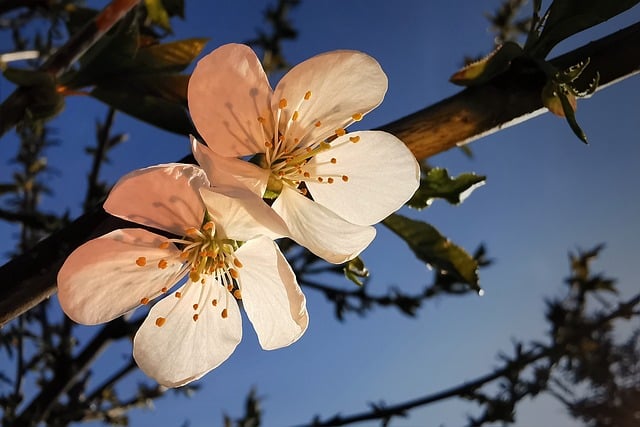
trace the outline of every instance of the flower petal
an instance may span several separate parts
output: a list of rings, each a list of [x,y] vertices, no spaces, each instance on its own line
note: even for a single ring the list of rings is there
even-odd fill
[[[187,227],[200,226],[204,213],[204,207],[198,189],[202,187],[209,187],[209,182],[204,171],[197,166],[174,163],[149,167],[131,172],[119,180],[111,191],[103,206],[106,211],[115,216],[141,224],[182,235]]]
[[[277,85],[272,98],[272,108],[276,111],[282,98],[287,101],[287,106],[282,112],[281,123],[287,123],[298,110],[298,117],[289,140],[299,138],[303,146],[314,142],[321,141],[334,134],[336,130],[345,127],[355,120],[353,116],[364,115],[380,104],[387,90],[387,77],[376,60],[364,53],[353,51],[335,51],[318,55],[299,64],[290,70]],[[305,96],[310,91],[310,98],[305,101]]]
[[[305,297],[298,284],[294,273],[276,244],[267,238],[263,237],[247,242],[236,251],[236,255],[243,265],[239,272],[239,283],[244,308],[257,334],[262,348],[266,350],[271,350],[287,346],[298,340],[306,331],[308,324],[308,316]]]
[[[316,175],[324,177],[323,182],[311,181],[306,183],[309,190],[315,201],[328,208],[346,220],[359,225],[370,225],[379,222],[398,209],[411,197],[419,186],[420,174],[419,166],[413,154],[402,141],[390,134],[378,131],[353,132],[331,142],[331,149],[319,153],[307,164]],[[359,138],[357,143],[350,142],[350,138]],[[326,177],[335,177],[330,185]]]
[[[232,354],[242,337],[241,317],[237,303],[227,290],[218,284],[212,278],[204,286],[199,283],[189,282],[179,290],[181,297],[177,298],[175,294],[167,296],[153,307],[134,338],[133,355],[140,368],[159,383],[168,387],[178,387],[197,379],[218,366]],[[162,326],[157,326],[158,317],[164,319]],[[226,307],[228,316],[224,319],[221,314]],[[216,299],[216,305],[211,304]],[[197,320],[193,319],[197,313]]]
[[[194,124],[208,145],[217,153],[224,156],[243,156],[264,151],[264,136],[258,118],[262,117],[266,119],[270,117],[270,102],[271,88],[261,64],[252,49],[247,46],[238,44],[228,44],[220,47],[201,59],[197,64],[190,78],[188,88],[188,106]],[[268,121],[264,124],[266,139],[271,139],[273,135],[273,128]]]
[[[182,266],[179,257],[180,251],[171,243],[167,249],[161,249],[160,244],[167,241],[165,237],[140,229],[120,229],[89,241],[79,247],[66,259],[57,276],[58,298],[65,313],[76,322],[86,324],[95,324],[109,321],[127,312],[140,305],[143,298],[151,299],[161,293],[163,288],[169,289],[180,279]],[[165,268],[158,268],[158,263],[162,258],[168,262]],[[137,259],[144,259],[147,265],[141,266],[137,264]]]
[[[273,240],[288,235],[289,231],[283,219],[266,204],[262,199],[246,188],[232,187],[219,187],[214,189],[201,189],[201,194],[210,216],[224,236],[239,241],[246,241],[260,235],[267,236]]]
[[[285,185],[281,193],[274,203],[272,207],[282,218],[289,228],[291,238],[308,249],[313,253],[331,263],[340,264],[356,257],[368,246],[375,236],[376,232],[374,228],[370,226],[356,225],[346,221],[319,204],[303,196],[293,188]]]
[[[247,161],[242,160],[232,157],[227,157],[221,156],[212,151],[209,147],[199,142],[192,135],[191,139],[192,145],[192,151],[197,161],[205,171],[213,186],[221,185],[238,186],[247,187],[261,198],[265,192],[270,171]]]

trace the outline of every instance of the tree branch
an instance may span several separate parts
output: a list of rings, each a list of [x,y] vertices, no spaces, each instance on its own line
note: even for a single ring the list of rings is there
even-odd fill
[[[527,74],[521,74],[511,71],[484,85],[466,89],[436,104],[382,127],[405,141],[417,158],[422,159],[474,140],[503,128],[528,119],[543,112],[540,95],[544,82]],[[125,221],[114,219],[100,209],[82,216],[64,229],[43,241],[26,254],[15,258],[0,268],[0,326],[34,306],[55,292],[55,283],[57,271],[71,251],[89,239],[127,225]],[[640,70],[640,22],[561,56],[551,61],[560,70],[590,58],[591,68],[600,72],[600,82],[603,87],[635,74]],[[194,161],[188,157],[180,161]]]

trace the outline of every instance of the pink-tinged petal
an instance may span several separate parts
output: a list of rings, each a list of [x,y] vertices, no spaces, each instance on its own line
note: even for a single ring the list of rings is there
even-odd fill
[[[198,190],[203,187],[209,187],[209,182],[204,171],[197,166],[175,163],[149,167],[131,172],[119,180],[111,191],[103,206],[106,211],[115,216],[144,225],[167,231],[179,235],[184,234],[185,227],[199,227],[202,222],[204,211],[204,206]]]
[[[190,78],[188,88],[188,106],[194,124],[208,145],[218,154],[231,157],[248,155],[264,151],[265,136],[258,120],[259,116],[266,119],[265,126],[266,139],[272,139],[273,133],[269,120],[271,116],[270,109],[271,88],[261,64],[253,51],[248,46],[237,44],[228,44],[220,47],[201,59],[197,64]]]
[[[107,322],[139,306],[143,299],[150,299],[168,290],[180,279],[182,266],[179,257],[180,252],[172,243],[164,250],[160,245],[168,239],[142,229],[120,229],[89,241],[79,247],[66,259],[57,276],[58,298],[65,313],[76,322],[84,324],[95,324]],[[166,261],[164,268],[157,267],[161,259]]]
[[[282,218],[267,205],[262,199],[246,188],[232,187],[219,187],[212,190],[201,189],[201,195],[207,208],[209,215],[216,224],[218,232],[222,233],[225,237],[240,241],[245,241],[261,235],[268,236],[272,240],[289,235],[288,229]]]
[[[234,157],[227,157],[221,156],[212,151],[209,147],[199,142],[192,135],[191,139],[192,147],[192,151],[197,161],[205,171],[213,186],[223,185],[230,186],[241,186],[246,187],[261,197],[265,192],[270,171],[254,164]]]
[[[177,298],[175,293],[167,296],[153,307],[134,338],[133,355],[139,367],[149,376],[155,379],[159,384],[169,387],[179,387],[199,378],[221,364],[232,354],[242,337],[241,317],[237,303],[228,291],[210,278],[209,282],[204,286],[199,283],[189,282],[179,290],[181,297]],[[222,317],[223,308],[227,310],[227,318]]]
[[[239,269],[239,283],[244,308],[257,334],[262,348],[266,350],[271,350],[287,346],[298,340],[306,331],[308,324],[308,316],[305,297],[298,284],[294,273],[276,244],[267,238],[263,237],[247,242],[236,251],[236,256],[242,262],[243,267]]]
[[[387,77],[376,60],[364,53],[353,51],[335,51],[318,55],[299,64],[290,70],[277,85],[272,100],[272,106],[275,112],[283,98],[288,106],[282,111],[281,126],[293,118],[294,113],[298,110],[297,121],[290,125],[291,137],[287,139],[299,138],[304,146],[314,142],[321,141],[373,109],[381,103],[388,87]]]
[[[321,205],[303,196],[295,190],[285,185],[281,193],[274,203],[272,207],[282,218],[289,228],[291,238],[301,245],[305,247],[313,253],[331,263],[340,264],[356,257],[368,246],[375,236],[376,232],[374,228],[370,226],[356,225],[346,221]]]
[[[400,208],[414,193],[419,186],[420,174],[419,166],[413,154],[402,141],[388,133],[376,131],[350,133],[331,142],[332,149],[317,154],[307,166],[317,175],[323,177],[323,182],[311,181],[306,183],[313,199],[348,221],[361,225],[375,224]],[[326,177],[334,177],[331,184]],[[353,143],[350,138],[359,142]]]

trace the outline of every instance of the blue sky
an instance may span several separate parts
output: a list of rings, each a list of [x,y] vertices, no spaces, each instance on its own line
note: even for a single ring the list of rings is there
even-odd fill
[[[457,208],[439,202],[417,215],[469,250],[484,242],[496,264],[482,271],[481,281],[486,296],[446,297],[428,301],[414,320],[403,316],[393,309],[377,310],[362,319],[351,315],[343,324],[333,318],[333,307],[319,294],[306,290],[311,324],[304,337],[291,347],[273,352],[262,351],[247,321],[243,340],[234,355],[200,382],[202,390],[189,399],[169,394],[150,410],[132,412],[132,425],[177,426],[190,419],[192,426],[219,425],[223,412],[239,416],[247,392],[253,385],[264,398],[264,426],[292,425],[310,421],[314,415],[362,412],[370,401],[398,402],[435,392],[487,373],[497,365],[497,350],[511,351],[511,338],[543,339],[544,297],[563,293],[562,280],[568,274],[567,251],[608,243],[595,267],[619,278],[624,296],[638,291],[633,282],[639,234],[640,203],[634,177],[640,160],[638,98],[640,79],[634,76],[579,103],[578,118],[591,142],[587,147],[576,139],[563,120],[547,114],[472,143],[473,160],[455,150],[433,157],[430,164],[448,168],[453,175],[471,170],[488,176],[487,183]],[[323,51],[355,48],[376,57],[389,77],[389,89],[384,103],[361,123],[363,128],[375,128],[452,95],[459,90],[446,80],[461,64],[463,56],[486,53],[493,42],[484,13],[492,11],[500,1],[405,0],[398,2],[374,0],[305,0],[292,14],[300,38],[285,45],[286,58],[294,64]],[[45,208],[60,211],[70,206],[74,215],[80,214],[82,185],[90,166],[83,148],[94,143],[94,122],[104,117],[105,108],[90,98],[70,99],[64,113],[53,122],[60,144],[50,150],[50,163],[61,172],[50,180],[56,194],[43,200]],[[233,2],[188,1],[186,20],[173,25],[177,38],[210,37],[205,53],[224,43],[247,41],[261,24],[261,13],[267,2],[240,0]],[[115,130],[129,132],[129,141],[114,150],[102,176],[113,182],[124,173],[139,167],[179,159],[188,152],[188,139],[151,128],[123,115],[117,115]],[[388,231],[378,226],[378,238],[362,256],[373,274],[369,291],[382,294],[391,284],[415,292],[431,280],[431,273]],[[460,425],[475,407],[454,401],[411,412],[411,418],[393,421],[394,426],[433,425]],[[520,405],[517,425],[578,425],[563,414],[563,409],[548,398]],[[559,46],[551,56],[639,20],[639,7]],[[102,368],[126,357],[131,349],[127,341],[109,349],[95,367],[97,377],[109,373]],[[5,136],[0,157],[0,178],[4,181],[12,173],[7,161],[14,156],[15,138]],[[1,253],[12,249],[11,229],[0,223]],[[0,82],[0,94],[5,97],[9,87]],[[88,2],[99,8],[107,2]]]

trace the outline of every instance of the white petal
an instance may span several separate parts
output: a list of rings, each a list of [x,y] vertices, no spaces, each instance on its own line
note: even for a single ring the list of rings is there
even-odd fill
[[[261,197],[265,192],[270,171],[254,164],[237,158],[221,156],[215,153],[207,146],[200,143],[192,136],[191,138],[193,154],[200,166],[205,170],[212,186],[224,185],[233,186],[241,186],[246,187]]]
[[[315,167],[314,173],[325,178],[322,183],[311,181],[306,183],[313,199],[347,220],[356,224],[365,225],[375,224],[400,208],[414,193],[419,186],[420,172],[419,166],[413,154],[402,141],[388,133],[376,131],[350,133],[331,142],[332,149],[320,153],[313,158],[309,164],[310,169]],[[334,183],[328,184],[326,177],[334,177]],[[358,143],[350,142],[349,138],[360,138]],[[348,181],[343,181],[342,176],[348,176]],[[332,158],[336,159],[335,163],[330,162]]]
[[[331,263],[340,264],[356,257],[368,246],[375,236],[375,229],[370,226],[356,225],[346,221],[319,204],[303,196],[295,190],[285,185],[281,193],[274,203],[272,207],[283,219],[289,228],[291,238],[308,249],[313,253]]]
[[[167,249],[160,249],[160,243],[166,242],[166,238],[141,229],[123,229],[114,231],[81,245],[66,259],[57,276],[58,296],[61,305],[66,314],[74,321],[85,324],[95,324],[109,321],[139,306],[143,298],[151,298],[161,293],[162,287],[171,288],[180,278],[180,272],[182,265],[179,260],[180,251],[171,243]],[[158,262],[164,258],[168,263],[165,269],[158,268]],[[135,262],[141,257],[146,257],[146,266],[140,266]]]
[[[103,206],[106,211],[115,216],[144,225],[171,232],[178,235],[184,234],[185,227],[199,227],[202,222],[204,211],[204,206],[198,190],[203,187],[209,187],[209,183],[203,170],[197,166],[175,163],[149,167],[131,172],[119,180],[111,191]]]
[[[219,187],[212,190],[202,189],[201,194],[210,216],[218,228],[226,237],[240,241],[246,241],[260,235],[268,236],[271,240],[289,235],[288,229],[282,218],[267,205],[262,199],[246,188],[230,187]]]
[[[253,51],[248,46],[236,44],[227,44],[216,49],[198,62],[189,80],[188,93],[188,106],[193,121],[198,131],[213,150],[223,156],[242,156],[264,151],[264,138],[258,118],[262,117],[266,119],[270,117],[270,102],[271,88],[260,62]],[[267,121],[266,126],[267,139],[271,139],[273,135],[272,127]]]
[[[293,271],[275,243],[264,237],[247,242],[236,251],[236,255],[243,265],[239,270],[239,282],[244,309],[256,332],[263,350],[271,350],[287,346],[298,340],[306,331],[308,324],[308,314],[306,308],[306,300],[297,282]]]
[[[211,279],[206,285],[190,282],[179,290],[182,294],[180,299],[173,294],[167,296],[153,307],[134,338],[134,357],[141,370],[161,384],[168,387],[178,387],[197,379],[218,366],[232,354],[242,337],[241,316],[235,299],[221,286]],[[165,318],[165,323],[160,327],[155,323],[159,317]],[[220,315],[225,307],[228,313],[227,319]],[[211,303],[215,298],[217,306]],[[194,321],[195,313],[199,317]],[[197,309],[192,308],[198,303]]]
[[[315,56],[299,64],[290,70],[277,85],[272,100],[272,108],[276,109],[281,99],[287,99],[287,105],[281,123],[289,120],[297,109],[299,115],[291,136],[301,138],[301,145],[307,145],[312,142],[323,140],[334,133],[336,129],[343,128],[353,120],[352,115],[368,113],[382,102],[388,84],[386,76],[375,59],[363,53],[354,51],[334,51]],[[304,101],[306,92],[312,92],[309,100]],[[320,126],[315,125],[319,120]],[[303,137],[304,131],[308,133]]]

